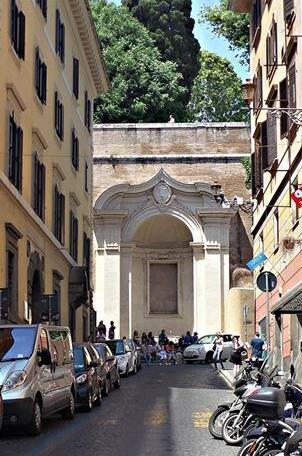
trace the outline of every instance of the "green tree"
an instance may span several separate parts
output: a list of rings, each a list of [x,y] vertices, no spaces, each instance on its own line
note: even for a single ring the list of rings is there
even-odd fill
[[[200,48],[199,44],[193,33],[195,21],[191,17],[192,4],[191,0],[122,0],[123,5],[125,5],[140,22],[144,24],[150,32],[165,61],[175,61],[179,70],[183,76],[183,83],[187,90],[183,96],[183,105],[186,106],[189,100],[194,80],[199,70],[199,61],[198,57]]]
[[[159,51],[150,36],[146,28],[124,7],[118,7],[113,4],[107,4],[102,0],[91,0],[91,8],[99,39],[102,46],[107,69],[111,83],[111,87],[107,94],[101,94],[95,104],[95,122],[154,122],[167,121],[170,113],[176,118],[181,114],[182,108],[181,98],[185,89],[181,86],[182,78],[174,62],[163,62]]]
[[[204,50],[200,52],[200,61],[201,67],[198,75],[195,80],[193,88],[191,100],[188,107],[189,116],[192,121],[207,122],[247,121],[248,117],[248,113],[243,101],[241,91],[241,82],[229,61],[225,58],[219,56],[211,52]]]
[[[240,59],[241,63],[247,64],[249,60],[249,18],[248,14],[237,14],[228,10],[228,4],[229,0],[220,0],[219,5],[207,6],[203,6],[201,9],[201,17],[200,22],[205,23],[209,23],[211,26],[214,34],[219,37],[223,37],[229,42],[230,50],[237,51],[237,55]]]

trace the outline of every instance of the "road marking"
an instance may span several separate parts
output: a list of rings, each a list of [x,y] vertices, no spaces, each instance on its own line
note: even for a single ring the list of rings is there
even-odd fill
[[[194,427],[197,428],[207,428],[208,426],[209,420],[212,414],[213,413],[209,410],[204,410],[206,411],[203,411],[192,413],[192,418]]]

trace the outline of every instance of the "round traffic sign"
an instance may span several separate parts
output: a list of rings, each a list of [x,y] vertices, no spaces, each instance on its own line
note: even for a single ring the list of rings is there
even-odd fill
[[[260,290],[264,292],[270,291],[268,292],[270,292],[276,288],[277,284],[277,278],[274,274],[269,271],[262,271],[257,278],[257,285]]]

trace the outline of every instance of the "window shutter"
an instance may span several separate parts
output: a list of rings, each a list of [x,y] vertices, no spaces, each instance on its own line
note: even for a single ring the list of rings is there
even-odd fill
[[[88,101],[88,95],[87,91],[85,91],[84,100],[84,123],[86,127],[87,125],[87,115],[88,105],[87,107]]]
[[[259,171],[262,177],[263,170],[267,169],[268,167],[268,146],[267,127],[267,123],[266,121],[261,123],[261,140],[260,153],[261,161],[260,159],[261,166],[259,169]]]
[[[294,64],[289,70],[288,74],[289,86],[289,107],[291,108],[295,108],[296,106],[296,68]]]
[[[42,63],[42,101],[45,105],[46,104],[47,94],[47,67],[45,63]]]
[[[56,10],[56,26],[55,43],[55,48],[57,54],[59,52],[60,44],[60,15],[59,10]]]
[[[87,127],[90,132],[91,126],[91,100],[88,100],[87,105]]]
[[[284,80],[280,82],[279,88],[280,96],[280,107],[283,108],[287,108],[288,106],[288,96],[287,79],[284,79]],[[286,113],[282,113],[280,121],[280,131],[281,137],[285,135],[287,133],[288,127],[288,117]]]
[[[272,33],[273,39],[273,60],[274,64],[278,65],[278,39],[277,28],[277,24],[274,20],[273,25]]]
[[[256,166],[255,157],[255,153],[252,153],[251,155],[252,173],[252,196],[255,196],[257,192],[256,185]]]
[[[41,218],[44,222],[45,214],[45,167],[42,163],[41,165],[41,208],[40,212]]]
[[[65,58],[65,28],[64,24],[61,23],[60,28],[60,54],[62,62],[64,62]]]
[[[60,104],[60,137],[62,141],[64,137],[64,108],[63,104]]]
[[[284,17],[285,21],[288,21],[290,18],[293,12],[295,7],[294,0],[284,0]]]
[[[277,143],[276,145],[277,137],[276,122],[276,118],[272,113],[268,112],[267,119],[267,162],[266,164],[267,168],[270,168],[277,157]]]
[[[54,111],[55,118],[55,129],[58,134],[58,113],[59,115],[58,110],[58,94],[56,90],[55,95],[55,102],[54,100],[55,108],[55,113]]]
[[[19,33],[18,40],[19,40],[18,45],[18,54],[20,58],[25,59],[25,16],[22,11],[19,11],[18,16]]]
[[[73,92],[76,98],[77,99],[78,99],[79,89],[79,60],[76,58],[74,58],[73,61]]]
[[[43,15],[45,18],[46,20],[47,16],[47,0],[42,0],[42,11]]]
[[[16,44],[16,38],[17,24],[17,20],[18,14],[15,2],[15,0],[11,0],[11,8],[10,27],[10,32],[11,40],[13,44]]]
[[[21,193],[22,191],[22,176],[23,156],[23,133],[22,129],[18,126],[17,133],[18,141],[17,158],[17,162],[18,164],[16,172],[16,177],[17,179],[16,186]]]
[[[35,54],[35,87],[38,94],[39,94],[39,85],[40,64],[39,53],[39,49],[37,46]]]

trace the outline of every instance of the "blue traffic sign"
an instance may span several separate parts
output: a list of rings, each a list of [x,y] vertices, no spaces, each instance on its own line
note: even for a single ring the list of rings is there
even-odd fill
[[[247,263],[247,267],[252,271],[254,270],[263,263],[264,263],[267,259],[266,255],[262,252],[261,251],[258,255]]]

